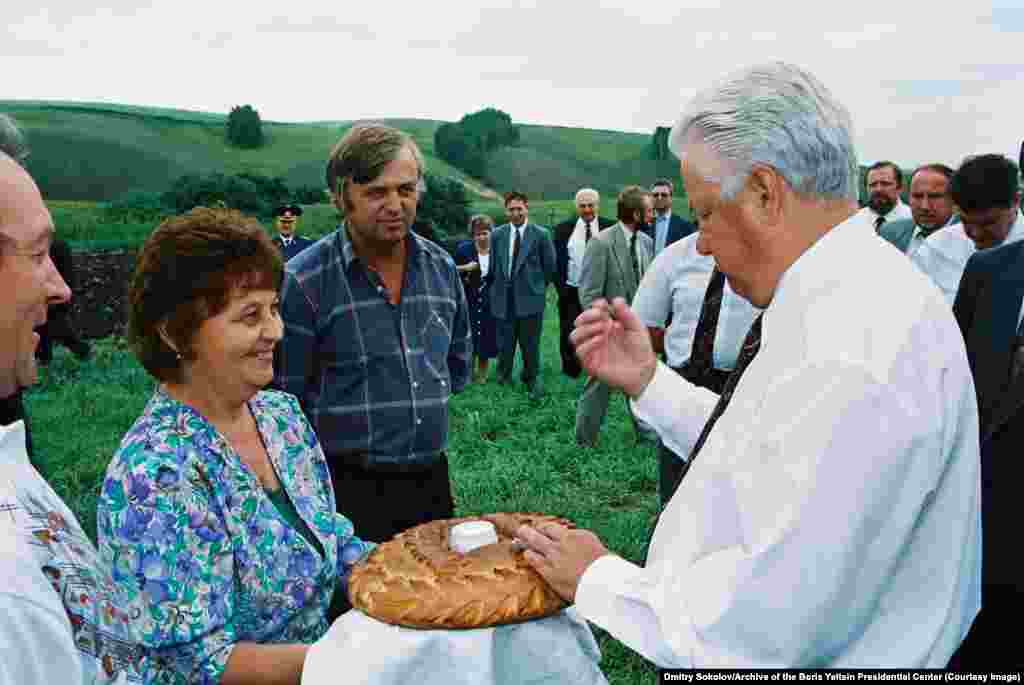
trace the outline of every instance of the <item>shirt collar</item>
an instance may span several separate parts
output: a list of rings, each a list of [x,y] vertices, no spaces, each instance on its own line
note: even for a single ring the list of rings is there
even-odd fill
[[[286,236],[283,234],[279,234],[279,238],[285,246],[289,246],[295,238],[294,234],[290,236]]]
[[[924,239],[933,235],[939,231],[958,222],[959,220],[958,216],[954,213],[950,217],[943,225],[939,226],[934,229],[927,231],[923,228],[915,223],[912,237],[920,237]]]
[[[815,291],[832,288],[835,279],[844,277],[834,265],[844,263],[863,249],[858,243],[865,237],[877,239],[871,219],[860,214],[855,214],[828,231],[795,260],[782,275],[776,287],[771,301],[765,311],[766,315],[762,333],[762,345],[766,339],[767,330],[772,312],[783,312],[814,298]]]
[[[635,234],[636,230],[635,228],[631,229],[625,223],[619,222],[620,226],[621,226],[625,236],[628,238],[630,238]]]
[[[896,213],[903,205],[902,201],[899,197],[896,202],[887,214],[880,214],[868,205],[867,207],[872,215],[873,219],[876,219],[880,217],[885,217],[887,221],[892,220],[896,220]]]
[[[337,233],[338,248],[341,255],[346,271],[350,269],[354,261],[359,258],[348,235],[347,224],[343,221],[339,226]],[[406,241],[407,250],[406,255],[407,264],[420,255],[421,251],[419,244],[420,239],[411,229],[407,232]]]
[[[655,214],[655,218],[656,222],[668,221],[671,218],[672,212],[670,208],[662,213],[656,210]]]

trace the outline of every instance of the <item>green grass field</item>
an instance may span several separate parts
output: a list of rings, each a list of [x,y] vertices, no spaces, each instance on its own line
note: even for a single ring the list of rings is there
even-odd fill
[[[653,446],[637,446],[622,396],[613,398],[598,448],[582,450],[574,444],[575,404],[584,382],[563,377],[559,369],[557,307],[550,289],[542,348],[542,378],[548,394],[539,406],[531,405],[521,384],[499,387],[492,379],[487,384],[471,386],[450,401],[450,464],[458,515],[471,515],[497,511],[537,511],[564,516],[597,533],[610,549],[628,559],[638,560],[657,506],[657,467]],[[26,403],[31,422],[37,466],[94,537],[96,499],[105,469],[121,438],[141,412],[154,383],[117,338],[96,341],[93,358],[83,364],[61,346],[57,348],[52,364],[42,372],[41,383],[27,393]],[[600,630],[595,630],[603,653],[601,666],[612,685],[637,685],[655,682],[655,671],[639,657]]]

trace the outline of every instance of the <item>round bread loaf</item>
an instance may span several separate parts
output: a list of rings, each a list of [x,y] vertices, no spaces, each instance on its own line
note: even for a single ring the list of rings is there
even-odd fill
[[[523,552],[512,549],[515,530],[521,525],[541,526],[549,522],[574,527],[568,520],[540,514],[502,513],[483,516],[439,520],[420,525],[403,532],[379,546],[352,570],[348,585],[351,605],[382,622],[413,628],[458,629],[482,628],[548,617],[568,606],[526,562]],[[498,543],[480,547],[462,555],[448,548],[449,529],[462,522],[486,520],[494,524],[498,535]]]

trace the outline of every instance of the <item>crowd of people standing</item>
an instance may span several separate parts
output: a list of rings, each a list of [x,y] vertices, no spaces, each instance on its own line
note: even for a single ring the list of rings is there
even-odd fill
[[[145,240],[129,290],[131,349],[158,385],[113,457],[100,490],[95,548],[73,514],[28,462],[23,421],[0,426],[0,529],[0,644],[14,645],[0,662],[0,679],[12,682],[299,683],[308,648],[346,608],[347,573],[378,543],[415,524],[454,516],[448,457],[448,402],[497,358],[496,382],[510,384],[517,347],[523,360],[521,380],[534,401],[543,398],[540,344],[548,285],[558,290],[561,370],[583,382],[573,437],[583,447],[596,444],[610,394],[624,393],[639,436],[658,436],[662,507],[642,565],[615,555],[592,532],[553,525],[518,530],[526,561],[585,618],[660,667],[1019,667],[1013,628],[1024,591],[1015,561],[1013,488],[1024,398],[1019,169],[1001,154],[969,157],[956,170],[927,164],[911,175],[909,209],[899,200],[900,169],[888,162],[868,170],[869,206],[857,208],[858,168],[849,114],[814,75],[787,63],[748,67],[691,98],[669,139],[699,228],[672,214],[672,181],[625,187],[616,198],[616,222],[600,227],[598,193],[585,187],[576,194],[577,216],[550,230],[529,221],[529,198],[515,190],[504,195],[505,224],[474,216],[456,259],[413,229],[424,161],[411,137],[386,125],[360,124],[349,129],[328,154],[324,180],[342,219],[335,231],[290,255],[298,207],[279,209],[277,245],[253,219],[231,210],[199,208],[164,222]],[[0,157],[0,397],[8,398],[36,381],[37,327],[73,295],[50,255],[54,226],[37,187],[13,154]],[[957,281],[952,299],[942,282]]]

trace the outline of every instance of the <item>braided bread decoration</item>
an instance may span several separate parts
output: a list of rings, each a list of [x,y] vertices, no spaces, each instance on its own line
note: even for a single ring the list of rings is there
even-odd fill
[[[411,528],[380,545],[352,571],[348,584],[351,605],[382,622],[413,628],[456,629],[480,628],[527,621],[552,615],[568,606],[527,563],[522,551],[513,551],[512,545],[515,531],[520,525],[538,526],[553,523],[574,527],[568,520],[541,514],[500,513],[483,516],[437,520]],[[480,547],[462,555],[448,548],[448,534],[451,527],[465,522],[487,520],[494,524],[498,537],[498,543]]]

